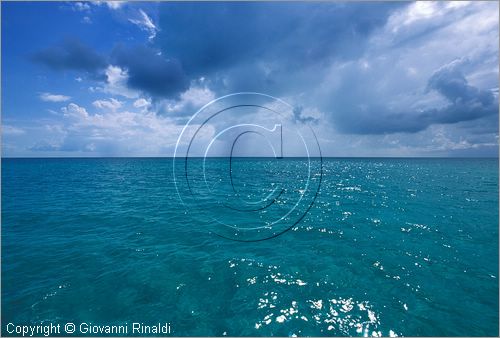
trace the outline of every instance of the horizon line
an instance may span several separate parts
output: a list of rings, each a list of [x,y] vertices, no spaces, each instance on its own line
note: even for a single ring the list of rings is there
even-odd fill
[[[145,159],[187,159],[185,158],[194,159],[200,159],[204,158],[215,159],[235,158],[246,159],[304,159],[308,158],[315,159],[499,159],[499,156],[309,156],[311,157],[303,156],[286,156],[277,158],[273,156],[214,156],[207,157],[199,156],[191,156],[187,157],[183,156],[109,156],[43,156],[37,157],[27,156],[1,156],[1,159],[79,159]]]

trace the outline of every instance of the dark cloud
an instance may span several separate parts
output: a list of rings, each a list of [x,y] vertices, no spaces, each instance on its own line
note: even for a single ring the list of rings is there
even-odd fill
[[[435,72],[428,81],[428,88],[437,91],[451,102],[451,105],[441,111],[438,117],[438,122],[443,123],[455,123],[461,121],[470,120],[497,113],[498,109],[493,92],[488,90],[481,90],[468,84],[468,82],[463,73],[459,69],[462,63],[462,60],[456,60]]]
[[[67,38],[59,44],[45,49],[36,53],[31,57],[35,61],[41,63],[54,70],[70,70],[83,71],[95,74],[104,69],[107,64],[105,58],[89,47],[83,44],[80,40],[73,38]]]
[[[256,90],[282,97],[294,97],[304,94],[311,97],[301,104],[318,108],[329,114],[337,129],[345,133],[368,134],[417,133],[434,124],[453,124],[481,119],[498,113],[497,99],[492,93],[469,84],[459,65],[444,67],[435,72],[427,81],[428,92],[437,93],[446,100],[444,107],[437,105],[418,106],[413,104],[425,95],[420,88],[426,79],[415,80],[390,72],[397,65],[407,71],[401,62],[406,62],[418,73],[420,60],[399,60],[398,50],[405,52],[415,45],[420,46],[456,20],[462,19],[477,9],[468,8],[454,12],[438,4],[435,10],[449,14],[430,20],[417,20],[408,26],[403,16],[397,29],[385,31],[389,15],[402,12],[413,3],[196,3],[170,3],[160,7],[159,22],[160,30],[155,40],[165,55],[179,60],[190,78],[204,76],[210,79],[214,89],[219,93]],[[367,70],[362,67],[343,77],[342,63],[360,62],[364,58],[370,63],[383,65],[380,69]],[[333,64],[338,71],[333,80],[324,81],[324,73],[330,71]],[[377,44],[387,44],[387,51],[375,53],[376,60],[370,59]],[[304,117],[300,108],[293,113],[298,121],[313,122],[312,118]],[[384,31],[383,40],[372,40],[373,35]],[[397,102],[403,96],[413,98]]]
[[[498,135],[499,127],[499,114],[493,114],[474,121],[465,121],[462,123],[458,123],[458,126],[468,133],[470,135]]]
[[[449,104],[442,108],[396,111],[385,105],[374,103],[367,105],[355,105],[352,101],[342,113],[334,116],[338,129],[343,132],[358,134],[387,134],[400,132],[413,133],[421,131],[434,124],[453,124],[461,122],[476,120],[487,116],[498,115],[498,100],[492,92],[487,90],[482,90],[470,85],[460,69],[464,62],[458,60],[440,68],[429,78],[427,86],[428,90],[434,90],[446,98]]]
[[[304,116],[303,111],[304,110],[302,106],[298,106],[293,109],[293,114],[296,121],[303,123],[318,123],[319,121],[318,119],[311,116]]]
[[[154,98],[172,98],[189,88],[189,81],[182,69],[181,65],[176,59],[168,59],[162,56],[157,50],[144,46],[140,46],[133,48],[128,48],[120,46],[113,51],[111,59],[113,63],[127,70],[129,76],[127,85],[131,88],[143,91]]]
[[[104,57],[75,38],[68,38],[59,44],[40,51],[33,55],[32,59],[56,71],[71,70],[89,72],[96,80],[105,81],[104,71],[109,64],[117,65],[127,70],[129,76],[127,84],[130,88],[139,90],[154,98],[174,98],[189,87],[189,81],[182,68],[181,63],[174,59],[163,57],[159,51],[145,45],[131,48],[120,45],[115,48],[108,59]]]
[[[359,55],[370,33],[385,23],[391,10],[404,5],[397,3],[358,4],[316,3],[229,3],[169,3],[160,7],[160,30],[156,40],[166,55],[179,59],[189,76],[206,76],[214,72],[224,71],[241,64],[256,66],[261,63],[279,61],[279,67],[302,67],[334,58],[343,59]],[[251,77],[256,75],[249,72],[247,76]]]
[[[56,70],[78,70],[101,74],[102,81],[102,71],[109,63],[128,70],[128,87],[141,91],[155,99],[174,98],[187,89],[192,81],[203,76],[210,79],[212,90],[222,93],[257,89],[277,95],[290,94],[299,89],[300,85],[315,81],[317,72],[334,60],[346,60],[361,55],[371,32],[384,25],[391,12],[396,8],[407,5],[398,3],[360,4],[324,3],[228,3],[166,3],[159,6],[159,31],[154,41],[163,53],[147,45],[131,48],[122,45],[113,49],[109,61],[76,39],[67,39],[62,43],[36,53],[34,59]]]

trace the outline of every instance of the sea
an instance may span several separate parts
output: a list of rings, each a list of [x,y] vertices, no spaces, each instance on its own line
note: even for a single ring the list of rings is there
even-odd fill
[[[1,162],[1,313],[2,334],[11,336],[13,327],[74,323],[76,332],[71,336],[82,336],[81,326],[98,328],[121,325],[129,327],[128,335],[139,335],[131,332],[133,323],[149,326],[169,325],[173,336],[499,336],[499,159],[435,158],[281,158],[198,159],[146,158],[47,158],[33,159],[3,158]]]

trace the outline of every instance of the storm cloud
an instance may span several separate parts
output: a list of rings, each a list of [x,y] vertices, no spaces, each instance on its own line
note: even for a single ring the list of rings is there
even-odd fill
[[[97,73],[105,68],[107,64],[106,59],[91,48],[84,44],[78,38],[66,38],[60,43],[37,52],[32,55],[32,59],[36,62],[43,64],[54,70],[68,70],[83,71],[94,74]]]
[[[429,78],[426,91],[435,91],[448,101],[448,104],[440,108],[405,110],[394,111],[390,107],[378,104],[366,105],[345,105],[351,109],[334,117],[338,127],[342,132],[357,134],[382,134],[402,132],[413,133],[421,131],[434,124],[449,124],[480,119],[486,116],[498,114],[498,99],[491,90],[482,90],[470,85],[459,67],[464,63],[460,60],[456,60],[439,69]]]
[[[111,61],[128,71],[128,79],[127,83],[130,88],[142,91],[153,97],[169,98],[178,96],[182,92],[189,88],[189,81],[183,70],[180,62],[174,59],[167,59],[150,47],[140,46],[129,48],[122,46],[118,46],[112,53]]]
[[[337,58],[351,58],[357,56],[363,48],[367,38],[372,31],[385,23],[391,11],[404,5],[397,3],[388,3],[366,4],[354,3],[348,5],[343,3],[246,3],[172,3],[160,8],[160,29],[156,42],[166,54],[181,60],[187,72],[195,76],[228,69],[238,64],[255,64],[265,62],[278,63],[283,66],[303,66]]]

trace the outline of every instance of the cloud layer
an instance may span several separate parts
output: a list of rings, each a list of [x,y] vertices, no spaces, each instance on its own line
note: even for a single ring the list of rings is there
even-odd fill
[[[293,2],[263,3],[170,3],[150,4],[113,2],[113,6],[96,2],[70,4],[72,11],[86,18],[88,30],[106,17],[117,32],[101,46],[92,45],[85,31],[69,37],[63,34],[57,37],[59,43],[31,52],[30,60],[51,76],[64,78],[69,72],[79,90],[68,91],[64,86],[37,90],[38,102],[63,105],[46,117],[52,122],[32,133],[25,133],[26,128],[10,123],[7,131],[14,142],[27,141],[26,135],[38,135],[28,148],[34,152],[80,151],[102,154],[140,152],[137,148],[148,148],[147,154],[169,152],[170,134],[165,144],[159,133],[176,133],[190,115],[203,105],[222,95],[245,91],[261,92],[281,98],[295,106],[294,116],[297,123],[312,124],[326,148],[326,155],[415,155],[496,154],[498,149],[498,3],[492,2],[297,3]],[[154,143],[132,145],[134,137]]]

